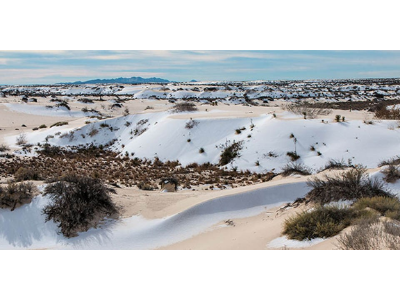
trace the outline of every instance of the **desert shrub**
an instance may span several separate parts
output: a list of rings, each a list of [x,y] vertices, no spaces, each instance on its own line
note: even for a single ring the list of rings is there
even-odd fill
[[[282,107],[283,109],[291,112],[298,115],[302,115],[306,120],[306,118],[313,119],[320,115],[326,115],[330,114],[333,110],[323,107],[312,107],[306,102],[300,102],[302,103],[290,104],[286,105]],[[273,117],[276,117],[275,113]]]
[[[344,169],[350,167],[352,166],[348,164],[343,160],[343,159],[339,161],[340,160],[330,159],[325,165],[322,169],[321,171],[333,169]]]
[[[295,152],[290,152],[292,151],[288,152],[287,151],[286,155],[289,156],[292,161],[295,161],[299,159],[301,157]]]
[[[27,183],[22,183],[18,184],[14,183],[10,183],[4,188],[0,186],[0,208],[9,208],[12,212],[16,208],[24,204],[30,203],[34,195],[35,189],[34,185],[29,182]]]
[[[6,145],[5,144],[1,144],[0,147],[0,152],[5,152],[10,150],[10,148]]]
[[[26,134],[23,133],[19,135],[16,140],[16,144],[19,145],[23,145],[27,143],[27,141]]]
[[[49,144],[45,143],[47,144],[44,144],[42,149],[37,151],[38,153],[42,155],[52,157],[59,156],[64,153],[63,152],[61,148],[57,146],[53,146]]]
[[[191,129],[199,124],[199,122],[191,119],[192,120],[190,120],[185,124],[185,128],[187,129]]]
[[[282,169],[281,175],[285,177],[290,175],[293,174],[307,175],[311,175],[311,171],[310,168],[309,168],[303,164],[299,163],[288,163],[290,164],[286,164]]]
[[[27,168],[21,167],[15,172],[14,177],[15,181],[20,182],[20,181],[31,180],[41,180],[42,178],[38,170]]]
[[[384,180],[389,183],[393,183],[397,181],[400,177],[400,171],[398,167],[392,164],[391,164],[381,172],[385,175]]]
[[[46,222],[52,220],[55,222],[63,235],[68,238],[76,236],[78,232],[86,231],[93,227],[95,227],[108,217],[118,217],[118,210],[115,204],[111,201],[110,192],[116,192],[109,188],[99,179],[88,177],[73,175],[69,175],[62,178],[60,181],[47,185],[44,191],[44,195],[49,195],[53,201],[43,209],[43,213],[46,217]]]
[[[399,109],[394,106],[393,107],[389,109],[385,103],[379,103],[376,108],[375,112],[375,116],[377,119],[396,120],[400,120],[400,109]]]
[[[89,131],[88,135],[91,137],[92,137],[98,134],[99,132],[99,131],[96,127],[92,125],[92,126]]]
[[[67,122],[57,122],[53,124],[49,127],[51,128],[57,126],[62,126],[70,124]]]
[[[43,124],[39,126],[39,129],[47,128],[48,127],[44,124]]]
[[[336,114],[335,119],[336,122],[340,122],[341,118],[341,115],[337,115]]]
[[[353,206],[356,210],[363,210],[367,208],[373,209],[378,212],[383,216],[389,217],[395,219],[400,220],[400,202],[397,198],[385,197],[372,197],[368,198],[362,198],[355,202]]]
[[[400,158],[399,156],[395,156],[397,157],[394,157],[390,159],[381,161],[378,165],[380,167],[387,165],[399,165],[400,163]]]
[[[196,111],[198,110],[195,104],[196,103],[188,102],[184,102],[180,103],[176,103],[173,107],[173,112],[187,112]]]
[[[243,146],[243,141],[238,141],[240,142],[234,142],[231,144],[226,144],[220,156],[220,158],[219,165],[223,166],[229,163],[234,159],[239,156],[239,153]]]
[[[351,200],[366,197],[372,197],[376,196],[391,197],[392,195],[384,189],[382,182],[370,179],[364,168],[358,166],[355,168],[335,176],[325,176],[324,180],[317,178],[313,178],[306,183],[313,189],[306,196],[314,202],[324,204],[333,201],[337,201],[345,199]]]
[[[63,100],[64,101],[62,101],[54,106],[58,107],[65,107],[67,110],[71,110],[67,102]]]
[[[331,206],[318,206],[310,211],[305,211],[289,218],[285,220],[283,234],[287,235],[291,239],[299,240],[301,241],[306,239],[310,240],[314,238],[328,238],[336,235],[345,228],[350,225],[354,214],[353,210],[349,208],[342,208]]]
[[[200,148],[199,151],[199,153],[204,153],[205,152],[204,148]]]
[[[154,107],[150,106],[148,106],[144,109],[147,110],[154,109]]]
[[[341,234],[337,240],[338,248],[344,250],[400,250],[400,223],[391,221],[380,222],[378,218],[369,218],[361,221],[351,228],[349,232]]]

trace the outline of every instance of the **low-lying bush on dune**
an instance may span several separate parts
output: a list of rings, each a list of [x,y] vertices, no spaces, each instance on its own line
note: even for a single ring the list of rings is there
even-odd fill
[[[44,195],[50,195],[52,202],[42,210],[46,217],[46,222],[52,220],[57,224],[60,231],[64,236],[69,238],[75,236],[80,232],[89,230],[91,227],[95,227],[108,217],[114,218],[118,217],[118,210],[116,206],[112,201],[110,196],[110,192],[115,192],[114,190],[107,187],[101,180],[89,177],[83,177],[75,175],[69,175],[62,178],[58,181],[51,184],[47,185],[44,191]]]
[[[16,208],[25,204],[30,203],[34,195],[35,189],[32,183],[22,183],[18,184],[14,183],[10,183],[5,187],[0,187],[0,208],[4,209],[5,208],[9,208],[12,212]]]

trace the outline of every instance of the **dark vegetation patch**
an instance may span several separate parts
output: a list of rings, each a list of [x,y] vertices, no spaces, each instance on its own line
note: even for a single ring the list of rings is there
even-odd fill
[[[196,111],[198,110],[195,104],[196,103],[190,102],[182,102],[180,103],[176,103],[173,107],[173,112],[189,112]]]
[[[307,194],[307,198],[316,203],[323,204],[333,201],[337,201],[345,199],[351,200],[366,197],[372,197],[377,196],[390,197],[392,195],[384,189],[383,183],[377,180],[370,179],[366,172],[365,168],[361,167],[357,167],[355,168],[335,176],[325,176],[324,180],[317,178],[310,180],[306,183],[313,189]]]
[[[285,177],[286,177],[293,174],[306,175],[311,175],[312,172],[310,168],[309,168],[303,164],[299,163],[288,163],[290,164],[286,164],[282,169],[281,175]]]
[[[53,124],[49,127],[51,128],[57,126],[61,126],[68,125],[68,122],[57,122]]]
[[[271,172],[259,174],[248,171],[226,170],[210,163],[200,164],[194,163],[184,167],[177,161],[169,161],[163,162],[158,159],[151,160],[135,158],[133,154],[126,156],[113,152],[102,146],[98,147],[93,146],[85,147],[71,147],[67,149],[46,144],[38,152],[38,156],[25,157],[19,156],[13,156],[8,159],[0,159],[0,176],[12,179],[14,175],[21,167],[33,170],[44,180],[51,178],[61,178],[66,175],[72,173],[98,178],[109,184],[115,184],[124,185],[129,187],[145,183],[156,188],[161,178],[168,177],[176,177],[182,187],[197,186],[204,184],[212,184],[219,188],[224,188],[224,185],[243,186],[254,184],[271,180],[276,175]]]
[[[290,161],[295,161],[299,159],[301,157],[295,152],[290,151],[285,154],[292,160]]]
[[[243,141],[235,142],[235,141],[232,143],[226,143],[220,156],[220,158],[219,165],[222,166],[226,165],[232,161],[234,159],[240,155],[240,150],[242,149],[243,145]]]
[[[56,223],[61,233],[67,238],[77,236],[79,232],[87,231],[92,227],[97,227],[106,218],[118,218],[118,209],[111,200],[110,193],[115,191],[107,187],[100,179],[82,176],[72,175],[68,175],[55,182],[47,185],[44,191],[44,195],[49,195],[53,201],[43,209],[43,213],[46,217],[46,222],[52,220]]]
[[[0,186],[0,208],[4,209],[6,208],[12,211],[16,208],[25,204],[30,203],[33,197],[35,192],[35,188],[33,184],[28,182],[29,183],[18,183],[20,184],[10,182],[6,187]]]

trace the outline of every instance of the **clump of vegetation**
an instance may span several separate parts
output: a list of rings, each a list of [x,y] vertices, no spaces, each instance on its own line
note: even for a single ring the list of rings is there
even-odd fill
[[[341,115],[336,115],[335,117],[335,121],[338,122],[342,121],[341,120]]]
[[[5,144],[1,144],[0,147],[0,152],[5,152],[10,150],[10,148],[6,145]]]
[[[367,197],[356,200],[351,207],[341,207],[330,205],[318,205],[312,209],[301,213],[289,218],[285,221],[283,233],[292,239],[302,240],[316,238],[327,238],[335,235],[351,224],[355,226],[348,234],[344,234],[338,239],[342,249],[376,249],[369,244],[380,240],[379,244],[382,244],[382,239],[385,235],[384,229],[387,224],[396,224],[398,234],[400,230],[399,222],[400,218],[400,203],[399,199],[391,197]],[[388,221],[384,223],[379,221],[381,216],[386,217]],[[397,238],[396,247],[400,248],[400,239]],[[370,230],[367,235],[367,229]],[[400,238],[400,234],[396,235]]]
[[[88,134],[91,138],[92,137],[98,134],[99,132],[99,131],[93,124]]]
[[[387,165],[400,165],[400,158],[399,156],[395,156],[397,157],[394,157],[388,160],[384,160],[379,163],[378,166],[381,167]]]
[[[57,122],[53,124],[49,127],[51,128],[57,126],[62,126],[70,124],[67,122]]]
[[[0,186],[0,208],[4,209],[9,208],[12,212],[16,208],[25,204],[30,203],[34,195],[35,189],[34,185],[29,182],[27,183],[22,183],[18,184],[14,183],[9,183],[5,188]]]
[[[205,152],[204,148],[200,148],[199,151],[200,155],[201,154]]]
[[[86,231],[93,227],[95,227],[108,217],[116,218],[118,215],[118,210],[115,204],[111,201],[110,193],[115,191],[109,188],[99,179],[74,175],[68,175],[54,183],[47,185],[44,191],[44,195],[49,195],[53,201],[43,209],[43,213],[46,217],[46,222],[52,220],[56,223],[61,232],[65,237],[70,238],[78,235],[78,232]]]
[[[55,107],[64,107],[68,110],[71,110],[70,107],[66,101],[62,100],[61,102],[55,105]]]
[[[311,171],[310,168],[309,168],[303,164],[299,163],[288,163],[290,164],[286,164],[282,169],[282,171],[281,175],[285,177],[286,177],[293,174],[307,175],[311,175]]]
[[[326,108],[328,107],[315,107],[311,106],[308,102],[303,101],[302,102],[293,104],[289,104],[285,106],[281,107],[284,109],[298,115],[303,115],[304,119],[309,118],[309,119],[313,119],[320,115],[329,115],[332,111],[333,110]],[[276,117],[275,114],[274,117]]]
[[[287,157],[288,155],[292,161],[295,161],[299,159],[301,157],[295,152],[290,151],[286,153]]]
[[[395,221],[390,221],[380,222],[378,218],[370,218],[362,220],[350,229],[350,231],[341,235],[338,239],[338,248],[344,250],[400,250],[400,223]]]
[[[185,128],[187,129],[191,129],[199,124],[199,122],[191,119],[192,120],[190,120],[185,124]]]
[[[231,144],[227,143],[220,156],[220,158],[219,165],[222,166],[226,165],[232,161],[234,159],[239,156],[241,150],[243,146],[243,141],[238,141],[240,142],[234,142]]]
[[[23,145],[27,144],[27,139],[26,134],[22,133],[17,137],[16,142],[16,144],[19,145]]]
[[[399,168],[395,165],[393,164],[391,164],[381,172],[385,175],[384,180],[389,183],[393,183],[397,181],[400,177],[400,172]]]
[[[377,119],[396,120],[400,120],[400,109],[395,106],[393,106],[390,108],[387,107],[387,104],[386,104],[382,102],[377,105],[375,112],[375,116]]]
[[[350,225],[354,215],[354,211],[349,208],[342,208],[331,206],[318,206],[309,212],[305,211],[285,220],[283,234],[285,234],[291,239],[299,240],[301,241],[306,239],[310,240],[314,238],[328,238],[336,235],[345,228]]]
[[[236,135],[237,134],[241,134],[242,131],[247,129],[244,127],[241,128],[239,128],[235,130]]]
[[[183,102],[179,103],[176,103],[173,107],[173,112],[189,112],[196,111],[198,110],[195,104],[196,103],[188,102]]]
[[[15,181],[19,182],[27,180],[41,180],[42,178],[38,170],[27,168],[21,167],[15,172],[14,177]]]
[[[39,129],[47,128],[48,127],[44,124],[43,124],[39,126]]]
[[[400,202],[397,198],[391,197],[371,197],[369,198],[362,198],[358,200],[354,203],[353,207],[358,210],[363,210],[367,208],[371,209],[379,213],[380,215],[400,221]]]
[[[331,176],[325,175],[325,180],[314,178],[306,183],[313,189],[306,196],[314,202],[322,204],[345,199],[351,200],[366,197],[372,197],[376,196],[391,197],[392,195],[383,188],[383,183],[377,180],[372,180],[366,173],[365,168],[358,166],[355,168],[335,176]]]
[[[343,159],[341,160],[330,159],[326,164],[325,167],[323,167],[321,171],[333,169],[345,169],[349,167],[354,167],[350,164],[345,162]]]
[[[142,190],[146,190],[151,191],[156,189],[156,187],[152,186],[150,183],[146,182],[141,182],[137,184],[137,187]]]

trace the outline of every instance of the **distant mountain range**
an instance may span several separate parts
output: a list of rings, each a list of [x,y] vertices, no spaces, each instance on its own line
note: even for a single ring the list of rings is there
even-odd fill
[[[114,83],[121,84],[130,84],[151,83],[167,83],[171,82],[171,81],[164,79],[154,77],[150,78],[134,77],[129,78],[125,78],[119,77],[121,78],[109,79],[97,79],[85,81],[80,81],[65,83],[59,83],[62,84],[116,84]]]

